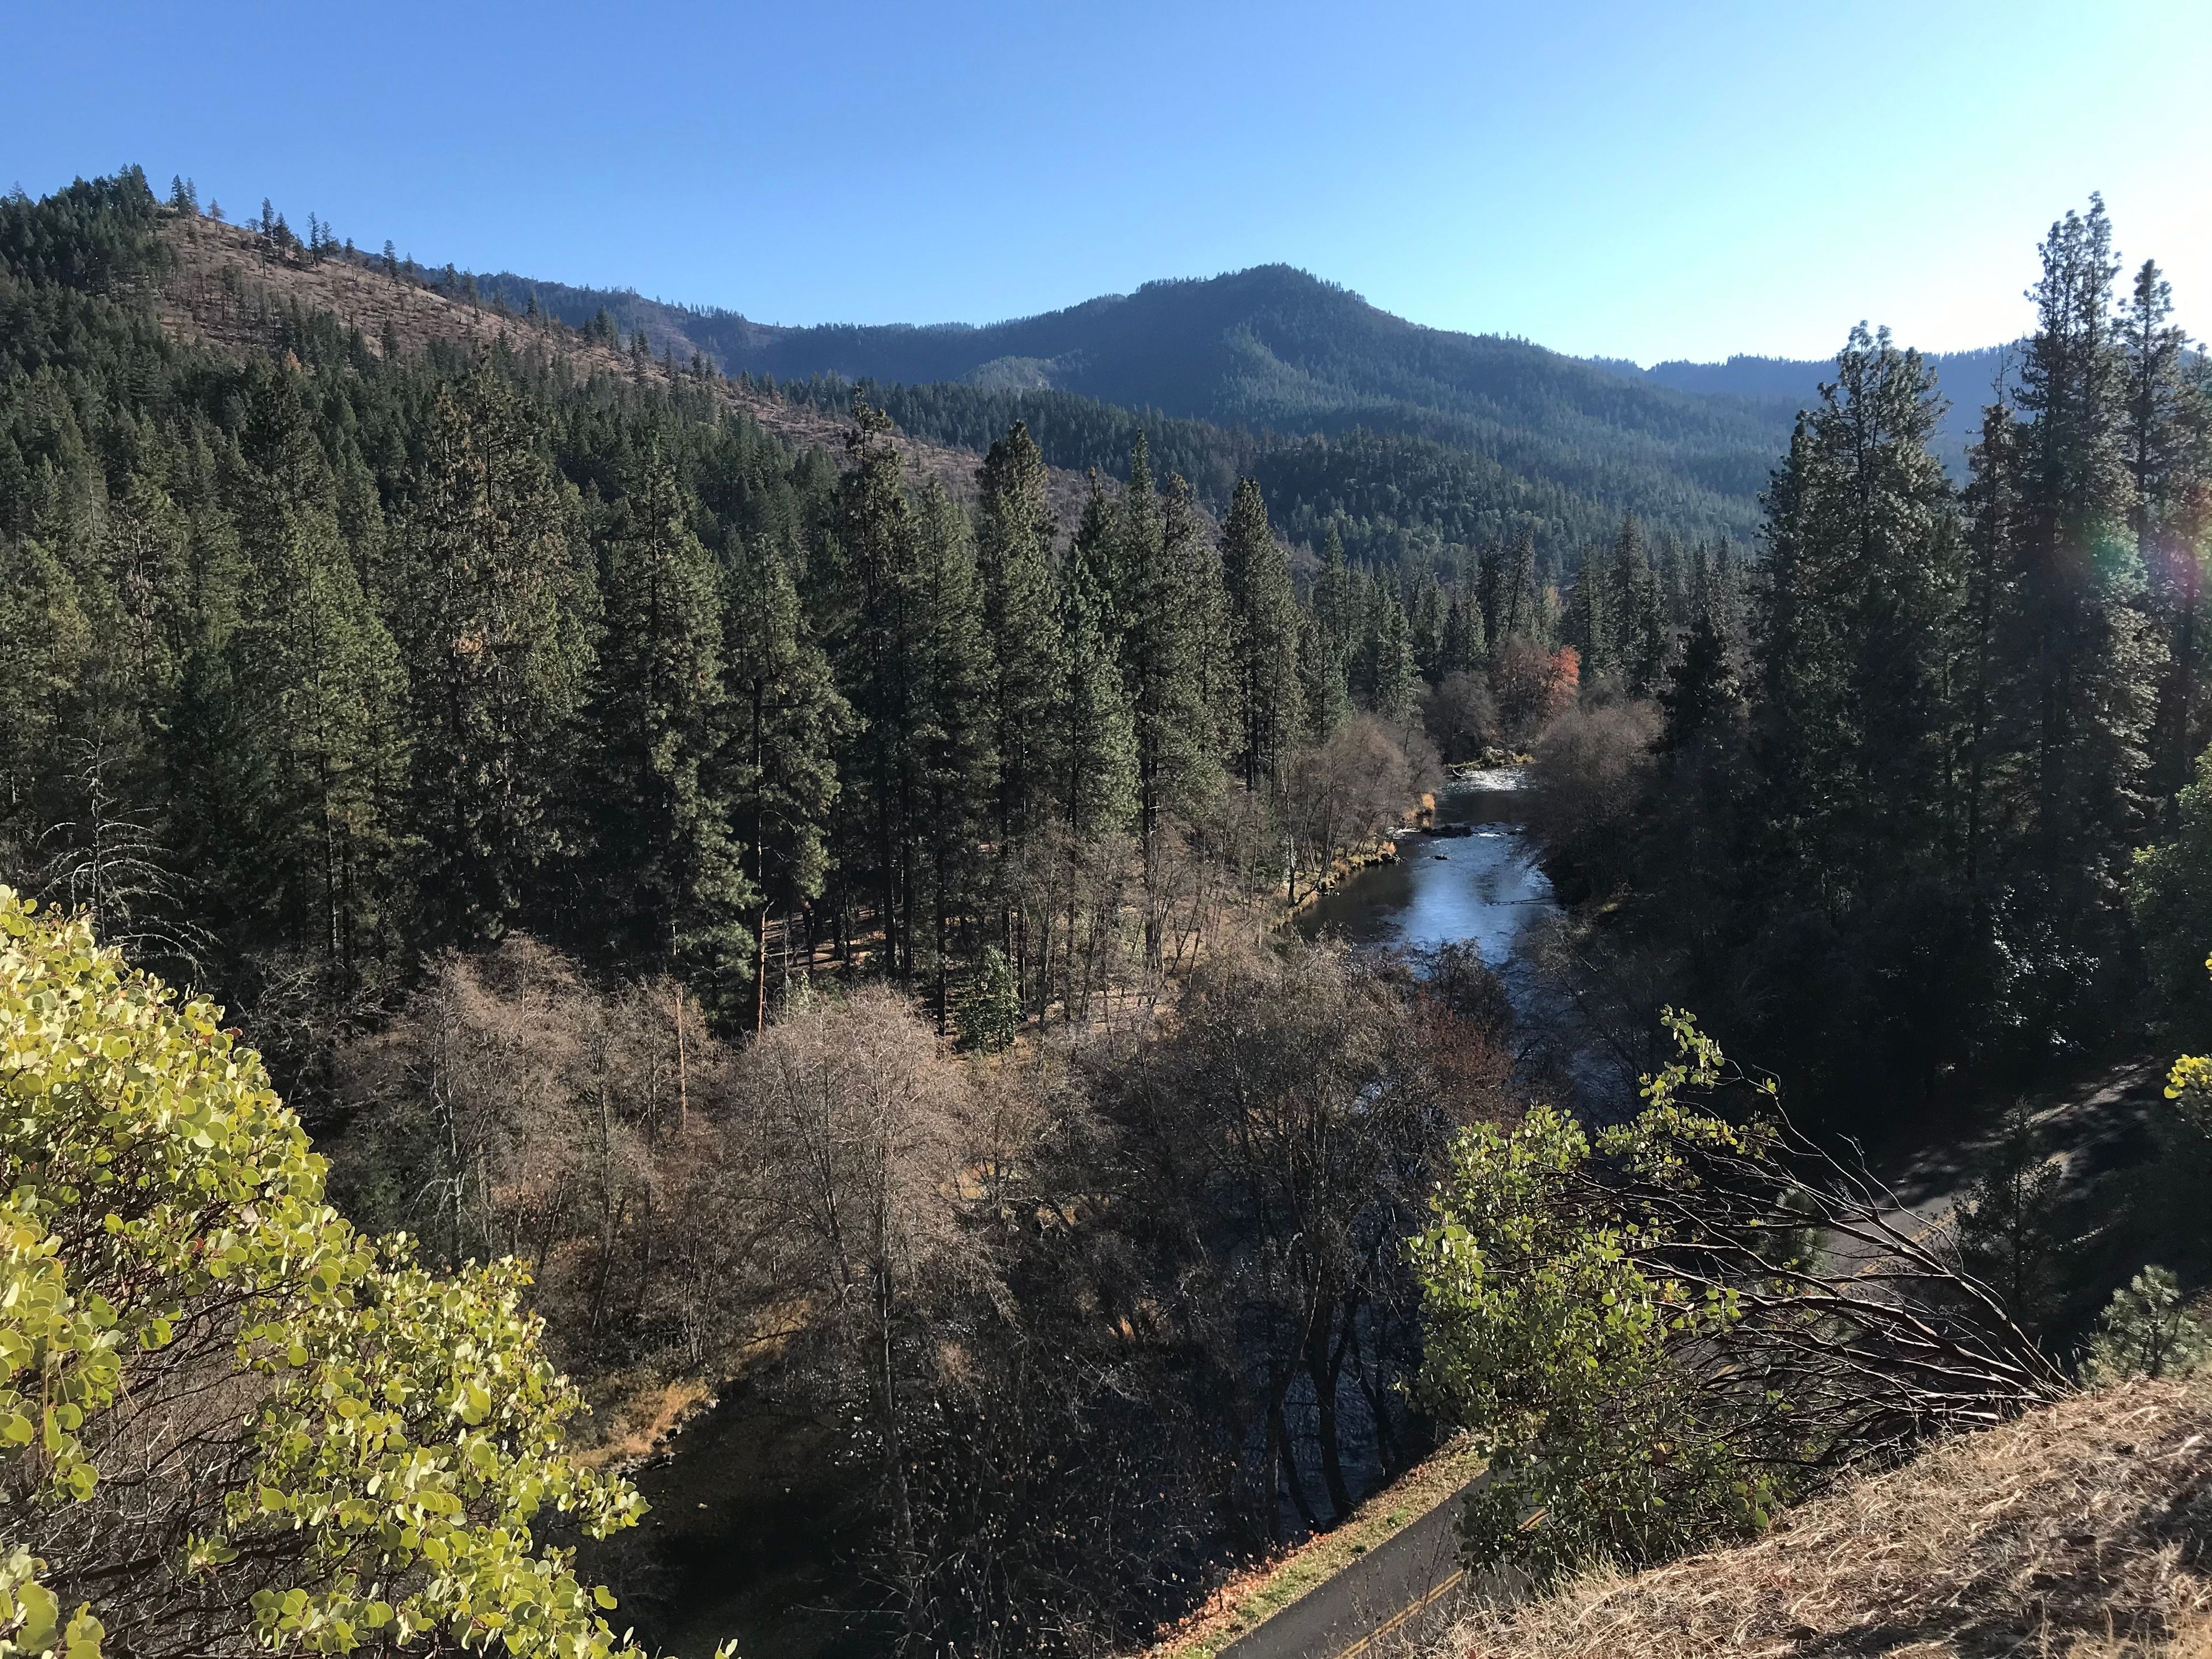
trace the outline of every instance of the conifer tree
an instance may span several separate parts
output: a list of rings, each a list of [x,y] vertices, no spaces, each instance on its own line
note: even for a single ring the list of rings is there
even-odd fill
[[[1931,372],[1917,356],[1856,326],[1815,408],[1800,416],[1789,456],[1769,493],[1769,547],[1759,647],[1770,809],[1792,827],[1784,842],[1843,902],[1862,900],[1943,848],[1953,629],[1961,595],[1958,537],[1948,483],[1929,446],[1942,412]]]
[[[1297,648],[1300,682],[1300,705],[1305,715],[1304,737],[1312,743],[1324,742],[1351,708],[1346,669],[1336,641],[1311,608],[1301,611]]]
[[[1407,616],[1393,587],[1380,581],[1374,586],[1373,619],[1364,653],[1368,665],[1363,678],[1366,684],[1369,708],[1387,720],[1401,720],[1411,715],[1419,697],[1420,682]]]
[[[907,850],[908,891],[925,885],[930,896],[935,1006],[940,1036],[948,1030],[950,975],[957,922],[975,914],[979,860],[997,781],[992,692],[997,678],[968,522],[937,481],[932,480],[920,501],[918,556],[914,581],[916,702],[915,793],[923,806]]]
[[[1411,585],[1407,610],[1415,659],[1423,678],[1432,685],[1442,679],[1445,669],[1446,606],[1442,587],[1433,569],[1425,564]]]
[[[1667,613],[1662,582],[1650,564],[1641,527],[1632,515],[1626,519],[1614,546],[1604,603],[1607,623],[1606,643],[1610,665],[1617,669],[1632,696],[1654,696],[1663,680],[1668,640]]]
[[[2024,762],[2028,861],[2036,876],[2035,896],[2069,924],[2110,909],[2124,874],[2128,847],[2143,825],[2150,704],[2164,653],[2147,612],[2142,568],[2130,521],[2137,507],[2125,449],[2127,366],[2112,319],[2111,286],[2118,270],[2102,201],[2094,197],[2086,216],[2069,211],[2042,245],[2043,277],[2031,292],[2039,313],[2022,369],[2018,597],[2020,684],[2032,733]]]
[[[244,576],[235,626],[224,639],[227,692],[236,699],[233,764],[243,769],[250,827],[232,842],[252,862],[223,873],[261,909],[269,944],[304,952],[324,969],[326,994],[343,1001],[371,980],[395,894],[405,742],[401,717],[405,678],[392,638],[362,594],[337,530],[329,472],[293,386],[272,372],[257,385],[246,453],[249,472],[240,504]]]
[[[1446,674],[1455,672],[1474,672],[1480,668],[1488,653],[1481,608],[1473,597],[1462,590],[1454,590],[1446,611],[1443,649],[1443,672]]]
[[[1539,639],[1542,623],[1537,574],[1536,550],[1534,531],[1525,527],[1517,532],[1498,568],[1498,595],[1490,635],[1498,644],[1516,637]]]
[[[1304,726],[1297,659],[1298,613],[1286,557],[1273,537],[1258,483],[1246,477],[1237,487],[1222,537],[1221,562],[1229,602],[1232,763],[1249,791],[1273,786],[1285,756]]]
[[[1298,647],[1303,689],[1310,737],[1316,741],[1325,739],[1350,707],[1351,653],[1353,632],[1351,580],[1338,527],[1332,522],[1325,534],[1321,559]]]
[[[731,732],[716,570],[688,521],[687,501],[667,460],[651,451],[641,458],[621,499],[611,504],[597,536],[603,621],[586,714],[585,802],[591,843],[582,876],[592,896],[577,923],[610,932],[618,956],[634,970],[677,971],[694,981],[710,1002],[730,1008],[756,965],[757,944],[749,925],[762,899],[748,876],[718,772]]]
[[[2001,635],[2013,614],[2017,557],[2019,476],[2017,423],[2000,392],[2000,400],[1984,408],[1978,441],[1968,449],[1969,479],[1965,493],[1966,521],[1963,601],[1958,627],[1958,660],[1954,677],[1962,698],[1956,738],[1962,750],[1962,871],[1978,914],[1983,905],[1991,825],[1994,773],[2002,754],[2017,745],[2017,730],[2001,730],[2000,721],[2017,708],[2017,700],[2006,694],[2009,665],[2000,657]]]
[[[1127,694],[1110,631],[1111,597],[1100,561],[1079,551],[1064,567],[1060,605],[1062,681],[1056,701],[1052,740],[1058,775],[1056,794],[1061,817],[1076,838],[1087,840],[1126,830],[1136,809],[1136,741]],[[1094,491],[1092,506],[1102,500]]]
[[[2160,689],[2154,760],[2158,793],[2169,805],[2187,779],[2197,727],[2198,617],[2203,580],[2201,532],[2206,515],[2207,429],[2203,394],[2190,372],[2187,335],[2172,322],[2172,288],[2154,261],[2144,261],[2120,313],[2118,335],[2126,365],[2122,446],[2133,492],[2132,521],[2136,547],[2170,660]]]
[[[1218,567],[1210,574],[1203,538],[1179,479],[1166,505],[1153,490],[1146,447],[1140,432],[1132,455],[1130,481],[1121,499],[1109,582],[1121,628],[1118,643],[1136,746],[1138,831],[1148,878],[1155,866],[1159,837],[1166,816],[1191,809],[1213,784],[1218,766],[1207,668],[1203,658],[1206,610],[1218,605]]]
[[[1043,455],[1019,422],[993,446],[977,475],[981,495],[977,543],[984,622],[996,675],[993,695],[993,732],[997,760],[996,831],[1002,855],[1047,821],[1051,808],[1053,763],[1048,741],[1050,712],[1064,680],[1058,600],[1050,559],[1054,530]]]
[[[1613,572],[1595,548],[1587,551],[1569,605],[1565,629],[1580,653],[1581,674],[1584,683],[1595,683],[1618,666],[1613,598]]]
[[[1726,640],[1714,616],[1708,611],[1698,615],[1684,637],[1682,652],[1668,670],[1668,684],[1659,695],[1666,713],[1662,746],[1670,750],[1685,750],[1702,735],[1719,730],[1741,706],[1741,696]]]
[[[788,556],[764,538],[740,539],[723,582],[725,676],[728,685],[730,740],[720,763],[720,787],[727,802],[732,830],[744,847],[744,869],[761,905],[754,921],[753,1027],[762,1030],[766,1015],[768,927],[773,914],[787,916],[821,894],[828,866],[830,815],[840,799],[835,750],[851,727],[850,708],[835,684],[827,659],[806,623]]]
[[[889,441],[890,420],[856,393],[847,443],[851,465],[838,487],[835,532],[853,615],[835,659],[856,717],[854,754],[844,774],[860,798],[854,828],[867,837],[846,848],[844,863],[875,889],[886,965],[909,973],[914,964],[912,839],[922,805],[917,794],[916,758],[924,715],[913,599],[921,531],[898,449]]]
[[[575,504],[532,432],[527,410],[491,363],[483,362],[459,392],[440,389],[426,448],[397,523],[392,609],[408,649],[413,758],[410,821],[420,841],[416,883],[430,939],[468,946],[495,940],[505,932],[560,842],[554,806],[566,767],[558,739],[581,708],[599,602],[574,543]]]

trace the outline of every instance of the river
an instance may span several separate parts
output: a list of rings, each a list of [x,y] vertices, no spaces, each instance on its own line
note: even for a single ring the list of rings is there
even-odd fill
[[[1433,823],[1443,834],[1410,833],[1398,841],[1399,859],[1359,870],[1300,913],[1297,926],[1309,938],[1332,933],[1355,945],[1394,948],[1417,953],[1457,941],[1475,945],[1486,963],[1505,978],[1518,1007],[1534,988],[1515,957],[1516,947],[1528,929],[1560,910],[1549,881],[1535,861],[1534,844],[1523,827],[1524,771],[1501,768],[1460,775],[1438,796]]]

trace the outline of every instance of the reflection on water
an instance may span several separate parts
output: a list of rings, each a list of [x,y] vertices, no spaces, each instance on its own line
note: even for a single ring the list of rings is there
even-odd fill
[[[1358,872],[1300,914],[1297,926],[1309,939],[1329,932],[1358,945],[1388,945],[1423,951],[1452,941],[1472,941],[1492,969],[1506,969],[1519,936],[1529,925],[1558,909],[1550,883],[1533,860],[1533,849],[1521,827],[1518,774],[1504,771],[1480,773],[1455,783],[1438,798],[1436,822],[1440,828],[1468,825],[1474,833],[1462,836],[1412,835],[1399,842],[1400,861]]]

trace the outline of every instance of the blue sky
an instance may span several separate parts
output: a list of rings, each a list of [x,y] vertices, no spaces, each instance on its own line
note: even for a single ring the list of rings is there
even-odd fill
[[[181,171],[239,217],[268,197],[298,226],[313,210],[368,246],[390,237],[419,259],[620,286],[781,322],[994,320],[1172,276],[1290,261],[1419,321],[1619,356],[1827,356],[1861,316],[1932,349],[1983,344],[2018,331],[2041,231],[2101,188],[2124,255],[2166,265],[2186,324],[2212,335],[2212,5],[2203,0],[1789,4],[1329,4],[905,5],[817,0],[769,5],[125,5],[0,3],[0,181],[36,192],[137,160],[161,184]]]

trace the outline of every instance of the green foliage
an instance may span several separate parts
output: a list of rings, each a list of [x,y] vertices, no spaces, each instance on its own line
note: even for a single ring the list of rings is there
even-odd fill
[[[998,830],[1002,848],[1038,830],[1050,819],[1054,759],[1049,727],[1054,696],[1066,672],[1051,556],[1056,535],[1043,457],[1024,426],[1018,422],[993,443],[977,477],[983,493],[976,549],[985,622],[996,679],[992,702],[998,767]]]
[[[1958,1235],[1961,1256],[1966,1269],[1994,1291],[2015,1322],[2033,1334],[2044,1332],[2056,1312],[2060,1289],[2059,1261],[2064,1242],[2058,1227],[2064,1170],[2063,1161],[2051,1155],[2024,1109],[2008,1114],[1998,1145],[1958,1211]]]
[[[635,1522],[642,1504],[623,1482],[577,1468],[562,1455],[563,1425],[582,1401],[541,1356],[539,1324],[521,1306],[526,1276],[509,1261],[438,1277],[416,1265],[405,1239],[364,1240],[323,1201],[324,1162],[211,1006],[176,997],[96,945],[84,923],[50,921],[0,888],[0,1157],[10,1195],[0,1223],[0,1448],[11,1491],[22,1494],[13,1528],[39,1561],[15,1556],[0,1577],[16,1649],[90,1659],[104,1634],[129,1653],[201,1652],[226,1629],[277,1649],[342,1654],[366,1644],[453,1643],[557,1659],[634,1653],[600,1616],[612,1599],[575,1578],[565,1553],[538,1544],[532,1528],[551,1516],[596,1537]],[[184,1413],[212,1388],[252,1402],[195,1431],[209,1455],[143,1440],[147,1422]],[[109,1459],[131,1459],[127,1486],[111,1502],[100,1477]],[[174,1511],[146,1516],[144,1498],[174,1486]]]
[[[1001,1052],[1012,1045],[1018,1032],[1021,1017],[1019,993],[1011,965],[1003,951],[994,945],[985,947],[977,973],[962,1000],[957,1017],[962,1048],[988,1054]]]
[[[1765,1132],[1737,1127],[1678,1103],[1679,1091],[1720,1077],[1720,1052],[1682,1022],[1683,1059],[1646,1083],[1647,1109],[1632,1123],[1590,1135],[1565,1114],[1540,1106],[1512,1129],[1480,1124],[1462,1134],[1427,1228],[1411,1244],[1429,1328],[1419,1392],[1432,1410],[1472,1430],[1489,1458],[1490,1479],[1472,1498],[1462,1525],[1472,1560],[1484,1566],[1509,1561],[1545,1580],[1600,1555],[1632,1567],[1759,1528],[1795,1489],[1792,1464],[1809,1462],[1810,1449],[1795,1444],[1786,1403],[1763,1389],[1715,1396],[1682,1361],[1684,1348],[1721,1343],[1741,1316],[1732,1291],[1710,1283],[1702,1289],[1654,1271],[1651,1256],[1668,1235],[1658,1206],[1607,1198],[1587,1177],[1606,1165],[1632,1171],[1663,1194],[1692,1195],[1695,1155],[1717,1148],[1758,1158]]]
[[[2084,1381],[2099,1387],[2134,1376],[2157,1377],[2185,1374],[2200,1368],[2212,1352],[2212,1332],[2189,1310],[2173,1273],[2154,1264],[2142,1269],[2128,1285],[2117,1292],[2100,1317],[2083,1365]]]
[[[478,362],[462,386],[438,386],[395,521],[388,602],[406,647],[416,738],[409,813],[420,842],[417,878],[426,933],[438,941],[471,945],[498,939],[522,910],[557,845],[554,811],[562,780],[549,752],[580,708],[600,598],[580,556],[577,504],[554,470],[530,410],[489,361]]]
[[[2212,937],[2212,752],[2198,758],[2195,780],[2179,793],[2173,829],[2168,838],[2136,851],[2128,894],[2129,905],[2154,978],[2168,1009],[2185,1021],[2195,1035],[2212,1021],[2212,991],[2202,958],[2203,941]]]

